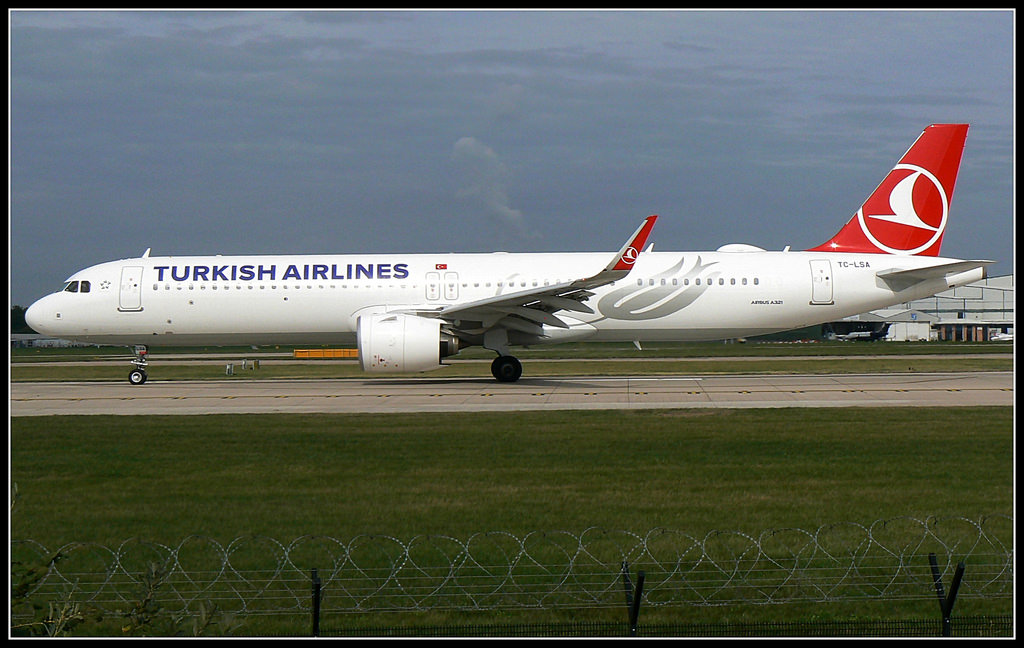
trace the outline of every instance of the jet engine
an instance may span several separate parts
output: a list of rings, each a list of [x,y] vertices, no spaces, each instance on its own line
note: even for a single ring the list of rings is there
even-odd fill
[[[440,359],[458,352],[459,342],[457,337],[441,330],[441,320],[405,314],[372,314],[359,316],[357,320],[357,337],[359,357],[363,371],[374,373],[390,373],[426,371],[441,368]]]

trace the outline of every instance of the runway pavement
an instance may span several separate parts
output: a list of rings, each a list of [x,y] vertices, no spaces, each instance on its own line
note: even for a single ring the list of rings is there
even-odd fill
[[[139,387],[122,382],[85,382],[11,383],[11,416],[99,414],[144,415],[160,414],[271,413],[346,413],[496,411],[575,409],[933,406],[1013,405],[1013,372],[1006,372],[796,375],[733,375],[690,377],[579,377],[523,379],[511,384],[480,378],[437,378],[282,380],[226,379],[210,381],[151,381]]]

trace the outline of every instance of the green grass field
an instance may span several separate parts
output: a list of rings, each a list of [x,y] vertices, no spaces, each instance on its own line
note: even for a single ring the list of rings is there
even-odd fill
[[[286,543],[304,535],[329,535],[346,541],[360,534],[383,534],[406,540],[429,533],[464,538],[479,532],[569,531],[577,534],[592,526],[640,533],[662,526],[697,536],[716,529],[752,533],[785,526],[806,529],[844,521],[864,524],[895,517],[1011,515],[1013,510],[1012,408],[691,410],[654,411],[355,415],[222,415],[132,418],[117,416],[12,418],[11,423],[11,478],[19,494],[11,515],[11,537],[32,539],[53,549],[76,540],[112,545],[137,537],[174,545],[193,533],[226,543],[243,535],[265,535]],[[647,620],[690,618],[706,621],[931,616],[934,601],[894,605],[879,603],[731,607],[696,610],[674,608],[644,612]],[[624,611],[588,612],[413,614],[332,618],[343,625],[547,622],[594,618],[619,621]],[[252,619],[242,632],[290,634],[306,632],[306,619]],[[1007,614],[1009,601],[966,600],[958,606],[964,614]]]
[[[285,540],[311,533],[342,537],[378,532],[401,537],[433,533],[463,535],[481,531],[581,530],[594,525],[642,532],[660,526],[700,533],[712,529],[760,530],[783,526],[809,527],[840,521],[868,522],[890,516],[1007,514],[1012,510],[1012,412],[1011,408],[871,409],[818,409],[426,414],[364,415],[226,415],[134,418],[113,416],[12,418],[11,423],[11,477],[20,494],[11,522],[13,535],[52,546],[71,541],[116,543],[137,535],[169,543],[194,533],[226,541],[243,534],[262,534]]]

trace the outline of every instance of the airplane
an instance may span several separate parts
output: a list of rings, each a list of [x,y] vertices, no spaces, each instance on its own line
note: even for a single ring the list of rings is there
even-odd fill
[[[127,345],[135,351],[128,382],[139,386],[147,381],[148,347],[211,345],[356,345],[362,369],[371,374],[421,372],[444,367],[444,359],[469,346],[481,346],[497,354],[490,368],[496,381],[515,382],[523,370],[511,347],[579,341],[692,341],[742,338],[816,325],[928,296],[984,278],[989,261],[943,258],[939,253],[969,125],[934,124],[926,128],[855,214],[826,243],[801,251],[772,251],[746,244],[727,244],[714,251],[681,252],[655,251],[647,243],[658,216],[648,216],[616,253],[493,253],[206,256],[143,256],[98,264],[70,275],[61,290],[37,300],[26,312],[26,322],[40,334],[102,345]]]
[[[842,341],[875,341],[886,338],[890,328],[890,323],[886,322],[844,323],[827,323],[822,326],[822,333],[826,339]]]

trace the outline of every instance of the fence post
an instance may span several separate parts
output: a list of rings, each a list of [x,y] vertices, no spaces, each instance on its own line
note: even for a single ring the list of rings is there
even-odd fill
[[[951,615],[965,570],[965,563],[960,561],[954,574],[948,595],[944,591],[940,573],[935,553],[929,553],[929,560],[942,615],[942,636],[947,637],[951,636]]]
[[[645,572],[641,569],[638,573],[636,588],[633,598],[632,605],[630,609],[630,628],[631,636],[636,636],[638,629],[638,621],[640,605],[641,603],[645,578]]]
[[[311,576],[312,578],[312,637],[319,637],[319,624],[321,596],[321,582],[319,577],[317,568],[313,568]]]
[[[645,571],[639,570],[636,586],[633,586],[630,578],[628,562],[623,561],[622,568],[623,583],[629,616],[630,636],[637,636],[639,610],[643,592],[643,587],[645,579]]]
[[[626,605],[627,609],[631,609],[632,605],[632,592],[633,588],[629,572],[628,561],[623,561],[621,569]]]

